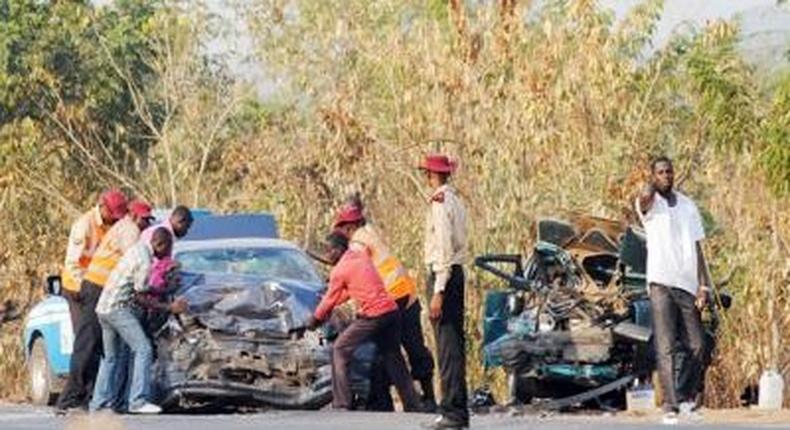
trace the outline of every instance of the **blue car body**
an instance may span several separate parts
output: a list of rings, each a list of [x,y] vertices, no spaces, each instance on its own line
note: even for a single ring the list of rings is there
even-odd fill
[[[67,302],[62,296],[50,295],[33,307],[26,320],[23,335],[26,357],[29,359],[34,340],[41,338],[45,343],[48,363],[51,367],[51,373],[59,377],[68,375],[74,336]]]

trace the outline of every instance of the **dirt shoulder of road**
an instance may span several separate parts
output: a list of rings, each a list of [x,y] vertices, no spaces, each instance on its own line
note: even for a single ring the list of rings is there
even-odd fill
[[[702,409],[700,412],[703,418],[702,423],[707,424],[779,424],[790,425],[790,409],[785,409],[777,411],[770,411],[748,408],[742,408],[740,409]],[[659,411],[627,411],[613,415],[613,417],[636,421],[642,422],[648,420],[660,420],[661,415]]]

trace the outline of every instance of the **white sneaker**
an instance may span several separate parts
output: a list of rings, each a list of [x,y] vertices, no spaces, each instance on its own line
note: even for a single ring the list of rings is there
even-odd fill
[[[702,421],[703,417],[699,410],[698,405],[694,402],[684,402],[679,405],[680,417],[688,421],[695,422]]]
[[[695,402],[688,401],[680,403],[679,407],[679,411],[680,415],[686,415],[690,414],[696,410],[696,406]]]
[[[662,424],[665,425],[677,425],[678,423],[678,414],[675,412],[668,412],[663,415],[662,420]]]
[[[162,411],[161,407],[152,403],[147,402],[137,407],[131,408],[129,409],[129,413],[134,414],[160,414]]]

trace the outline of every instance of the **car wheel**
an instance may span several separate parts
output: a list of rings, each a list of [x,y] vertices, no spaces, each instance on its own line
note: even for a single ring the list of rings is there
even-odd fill
[[[50,405],[53,401],[56,393],[53,392],[53,378],[47,356],[44,339],[40,337],[35,339],[32,346],[28,365],[29,385],[29,393],[33,404],[43,406]]]
[[[509,398],[508,402],[509,404],[518,405],[529,404],[538,392],[539,382],[533,377],[520,376],[509,371],[507,381]]]

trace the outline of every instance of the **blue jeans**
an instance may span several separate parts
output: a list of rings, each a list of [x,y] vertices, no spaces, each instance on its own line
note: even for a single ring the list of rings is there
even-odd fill
[[[104,356],[101,361],[90,408],[93,411],[111,407],[116,403],[122,387],[118,387],[116,376],[119,371],[118,366],[128,365],[128,361],[122,360],[122,351],[123,343],[129,345],[133,358],[133,364],[131,385],[129,391],[129,408],[134,409],[147,402],[150,396],[151,378],[151,367],[153,359],[153,348],[138,319],[129,308],[115,309],[108,314],[99,314],[98,318],[102,329],[102,337],[104,348]]]

